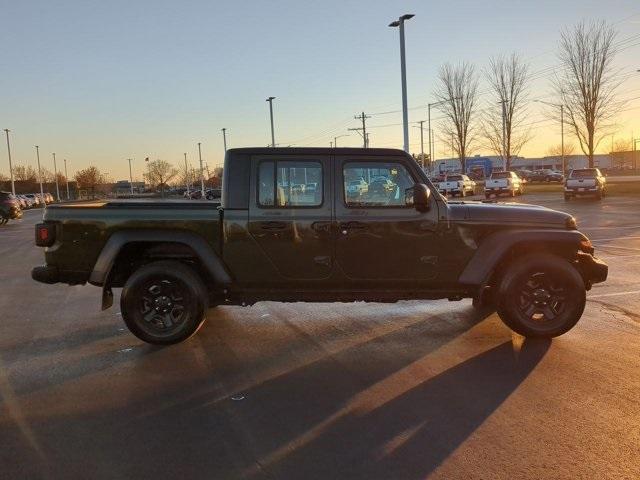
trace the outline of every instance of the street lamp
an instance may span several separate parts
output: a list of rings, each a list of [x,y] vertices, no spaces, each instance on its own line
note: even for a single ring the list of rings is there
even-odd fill
[[[394,21],[387,26],[392,27],[399,27],[400,39],[400,49],[401,71],[402,95],[403,123],[403,139],[404,151],[408,153],[409,151],[409,141],[408,118],[407,93],[406,78],[405,42],[404,27],[404,22],[414,17],[414,14],[406,14],[401,16],[398,20]]]
[[[348,134],[342,134],[344,135],[335,136],[334,138],[333,147],[336,148],[337,148],[337,139],[339,138],[351,136]]]
[[[56,201],[59,202],[60,200],[59,185],[58,180],[56,160],[56,155],[57,154],[53,153],[54,171],[54,175],[56,187],[56,192],[57,196]]]
[[[40,188],[42,204],[43,204],[43,208],[46,208],[46,203],[44,200],[44,196],[42,178],[40,162],[39,153],[39,146],[37,145],[35,146],[37,158],[38,172]]]
[[[221,130],[223,135],[223,139],[224,149],[225,155],[227,150],[226,133],[226,128],[222,128]]]
[[[562,168],[563,176],[566,172],[565,158],[564,139],[564,104],[558,104],[545,101],[541,100],[534,100],[534,102],[541,103],[554,107],[560,108],[561,118],[561,150],[562,164]]]
[[[64,159],[64,165],[65,173],[66,185],[67,201],[71,200],[70,199],[69,184],[69,179],[67,171],[67,161],[68,160]]]
[[[271,135],[272,143],[271,141],[271,145],[274,149],[276,145],[275,143],[274,128],[273,111],[272,102],[276,97],[271,96],[266,99],[266,100],[269,104],[270,115]]]
[[[10,130],[5,128],[4,130],[6,134],[7,145],[9,164],[10,177],[11,181],[12,194],[15,195],[15,186],[13,174],[12,163],[10,145],[9,138],[9,134]]]
[[[204,180],[203,165],[201,153],[201,144],[202,143],[198,142],[198,150],[199,156],[200,170],[201,190],[201,199],[205,200],[205,191]]]
[[[189,179],[190,181],[187,159],[187,154],[185,151],[184,155],[185,169],[185,177],[186,189],[187,197],[190,198]]]
[[[461,100],[463,97],[455,97],[451,99],[447,99],[432,103],[427,104],[428,110],[428,123],[429,145],[429,161],[432,166],[433,164],[433,158],[435,150],[432,146],[433,143],[432,138],[431,117],[430,112],[432,107],[438,106],[451,101],[457,100]]]
[[[638,139],[634,139],[633,142],[634,160],[634,169],[636,172],[637,173],[637,153],[636,147],[637,149],[637,143],[640,142],[640,138]]]
[[[133,187],[132,170],[132,166],[131,164],[132,160],[130,157],[128,160],[129,165],[130,177],[130,192],[132,196],[134,192]]]
[[[424,158],[424,145],[423,128],[424,120],[420,120],[422,121],[415,122],[421,124],[418,126],[414,126],[415,128],[419,128],[420,130],[421,156],[421,160],[420,162],[422,167],[424,168],[425,159]]]

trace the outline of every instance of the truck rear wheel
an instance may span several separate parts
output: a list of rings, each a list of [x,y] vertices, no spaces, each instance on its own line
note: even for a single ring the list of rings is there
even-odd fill
[[[141,267],[130,276],[123,288],[120,304],[123,318],[130,331],[136,336],[147,343],[165,345],[181,342],[195,333],[203,323],[208,303],[206,290],[200,277],[189,266],[177,261],[157,261]]]
[[[585,285],[579,273],[568,261],[550,254],[534,254],[523,257],[511,266],[500,282],[498,290],[497,311],[503,322],[513,330],[526,337],[556,337],[569,331],[579,320],[583,312],[586,301]]]

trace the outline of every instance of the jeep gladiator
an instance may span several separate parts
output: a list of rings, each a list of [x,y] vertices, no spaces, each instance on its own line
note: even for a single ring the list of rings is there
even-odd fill
[[[149,343],[168,344],[182,341],[198,331],[209,308],[224,304],[249,305],[259,301],[392,302],[407,299],[473,298],[475,307],[495,308],[505,324],[524,336],[551,337],[565,333],[577,323],[584,309],[587,289],[607,278],[607,265],[595,257],[591,242],[579,232],[572,215],[537,206],[489,202],[447,201],[408,154],[393,149],[307,148],[239,148],[226,153],[221,201],[161,200],[95,201],[49,206],[35,229],[35,244],[44,247],[45,264],[32,269],[32,278],[43,283],[90,284],[101,287],[103,310],[113,303],[112,288],[122,288],[120,306],[123,319],[133,334]],[[356,195],[348,195],[350,183],[363,179],[369,187]],[[315,185],[301,190],[298,185]]]

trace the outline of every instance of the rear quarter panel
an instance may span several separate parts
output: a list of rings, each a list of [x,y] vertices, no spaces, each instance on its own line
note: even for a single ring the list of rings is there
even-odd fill
[[[90,273],[102,249],[109,238],[114,232],[130,229],[160,229],[172,231],[185,231],[198,234],[204,238],[214,251],[219,253],[219,214],[215,203],[166,202],[124,203],[115,204],[93,203],[48,207],[43,220],[57,222],[56,241],[53,246],[45,250],[46,263],[57,267],[62,271],[85,272]]]

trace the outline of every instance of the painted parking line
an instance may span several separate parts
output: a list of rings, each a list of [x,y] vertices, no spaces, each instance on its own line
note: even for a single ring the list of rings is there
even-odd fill
[[[629,295],[636,294],[640,294],[640,290],[634,290],[632,291],[618,292],[612,293],[589,295],[588,294],[587,299],[597,298],[601,298],[619,296]]]
[[[618,237],[608,238],[597,239],[591,238],[592,243],[593,242],[599,242],[612,241],[619,240],[636,239],[640,239],[640,236],[626,236],[622,237]]]

